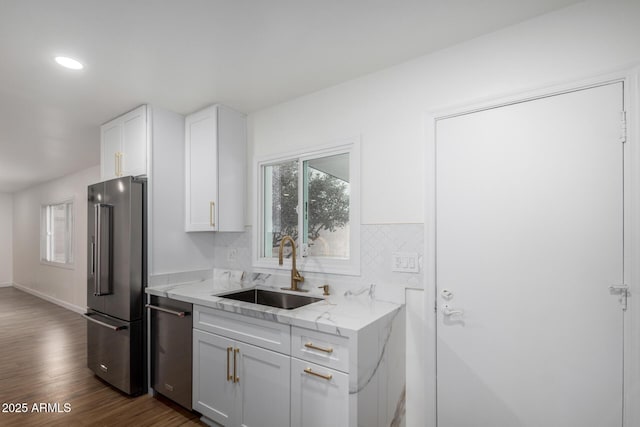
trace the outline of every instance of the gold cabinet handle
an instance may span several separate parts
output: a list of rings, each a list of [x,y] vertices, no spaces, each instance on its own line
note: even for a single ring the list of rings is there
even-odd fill
[[[233,349],[233,347],[228,347],[227,350],[227,360],[226,373],[227,381],[229,381],[233,380],[233,378],[230,373],[230,355]]]
[[[304,344],[304,346],[307,348],[316,350],[328,353],[330,354],[333,353],[333,348],[329,347],[330,348],[325,348],[319,347],[315,345],[311,342],[309,342]]]
[[[215,227],[215,202],[211,201],[210,204],[210,225],[211,227]]]
[[[310,368],[307,368],[303,370],[305,373],[327,380],[331,380],[332,378],[332,374],[322,374],[315,372]]]
[[[122,176],[122,161],[123,153],[121,152],[116,152],[115,155],[115,166],[116,170],[115,173],[118,177]]]
[[[234,358],[233,377],[233,381],[234,383],[238,383],[240,379],[237,375],[237,361],[236,357],[240,350],[237,348],[236,348],[233,350],[234,354]]]

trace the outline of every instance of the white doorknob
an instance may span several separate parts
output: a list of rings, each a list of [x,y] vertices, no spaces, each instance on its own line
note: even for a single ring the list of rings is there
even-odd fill
[[[443,305],[441,310],[444,315],[448,317],[450,317],[456,315],[462,315],[465,313],[461,310],[452,310],[447,303],[446,305]]]

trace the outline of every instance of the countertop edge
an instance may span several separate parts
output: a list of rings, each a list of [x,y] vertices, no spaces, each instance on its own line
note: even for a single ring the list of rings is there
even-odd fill
[[[218,296],[235,290],[255,288],[255,286],[242,287],[239,283],[213,283],[212,279],[206,281],[163,285],[145,288],[145,292],[149,295],[159,296],[223,311],[247,316],[327,333],[346,336],[355,336],[359,331],[401,309],[404,304],[400,304],[372,299],[367,295],[355,297],[345,297],[338,295],[333,295],[321,302],[314,303],[291,310],[282,309],[222,298]]]

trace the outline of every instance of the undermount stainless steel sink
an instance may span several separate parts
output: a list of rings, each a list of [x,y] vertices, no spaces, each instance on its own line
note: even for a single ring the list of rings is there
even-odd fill
[[[322,298],[291,294],[258,289],[250,289],[231,293],[224,295],[218,295],[218,297],[231,299],[246,302],[289,310],[301,307],[318,301],[322,301]]]

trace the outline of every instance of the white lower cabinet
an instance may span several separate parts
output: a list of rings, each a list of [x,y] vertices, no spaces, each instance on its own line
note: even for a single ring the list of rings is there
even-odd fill
[[[193,355],[194,359],[193,372],[193,409],[198,411],[207,417],[225,426],[230,426],[234,417],[235,403],[239,394],[237,385],[229,380],[228,376],[231,371],[228,348],[233,346],[233,341],[223,337],[193,329]]]
[[[279,427],[290,425],[290,403],[289,394],[290,372],[290,357],[272,351],[259,348],[249,344],[237,343],[238,355],[238,372],[241,397],[238,401],[238,425],[250,427],[270,426]]]
[[[348,374],[295,358],[291,358],[291,426],[303,427],[349,426],[349,378]]]
[[[289,394],[291,357],[285,355],[210,333],[194,329],[194,358],[193,375],[194,399],[193,408],[208,418],[223,426],[270,427],[290,426],[290,403]]]
[[[336,334],[301,327],[194,304],[193,317],[193,409],[203,414],[203,422],[230,427],[380,427],[392,425],[404,425],[405,386],[404,343],[404,311],[391,312],[358,331],[356,335],[346,336],[336,328]]]

